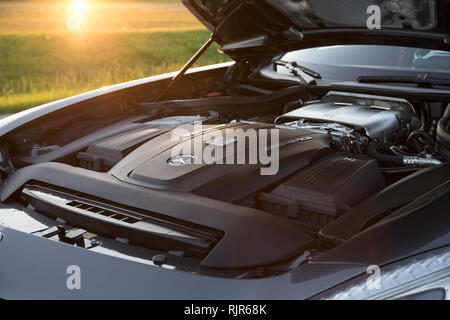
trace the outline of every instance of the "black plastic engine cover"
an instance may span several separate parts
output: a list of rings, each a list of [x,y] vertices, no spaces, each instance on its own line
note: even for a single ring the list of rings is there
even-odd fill
[[[272,175],[261,175],[261,168],[266,167],[260,164],[203,164],[183,163],[176,165],[169,163],[173,156],[173,148],[188,150],[183,154],[188,157],[195,154],[193,147],[195,139],[203,138],[202,143],[203,148],[210,147],[210,137],[226,136],[226,129],[235,129],[237,137],[244,135],[253,129],[259,139],[259,131],[263,129],[269,130],[276,129],[274,125],[260,124],[234,123],[225,125],[203,126],[202,131],[196,132],[193,125],[184,126],[183,128],[187,133],[183,139],[177,141],[173,139],[173,131],[163,134],[149,141],[130,154],[111,170],[110,174],[123,181],[152,188],[175,191],[191,192],[209,198],[229,202],[237,201],[255,192],[271,185],[311,164],[329,151],[330,139],[328,135],[317,133],[302,129],[292,130],[279,130],[279,141],[268,142],[269,148],[277,147],[279,151],[279,171]],[[246,160],[250,154],[259,154],[258,143],[256,146],[246,143],[244,149],[240,150],[241,153],[245,152]],[[227,156],[226,149],[231,144],[237,144],[237,142],[227,141],[223,146],[215,147],[224,149],[223,163],[227,163]],[[238,155],[236,150],[234,157]]]
[[[299,219],[310,227],[317,229],[326,225],[355,205],[382,189],[386,185],[383,176],[375,160],[369,158],[343,153],[336,153],[321,160],[296,174],[271,192],[261,194],[262,209],[274,213]]]
[[[85,152],[79,152],[77,158],[81,167],[91,170],[98,171],[107,171],[119,162],[132,151],[147,141],[161,134],[170,130],[151,126],[144,127],[96,142],[89,146],[88,150]]]

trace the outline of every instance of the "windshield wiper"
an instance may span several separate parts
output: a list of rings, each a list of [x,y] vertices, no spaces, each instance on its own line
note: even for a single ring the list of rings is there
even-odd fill
[[[315,79],[322,79],[321,75],[317,72],[306,67],[300,65],[295,62],[289,62],[281,60],[275,60],[273,63],[278,66],[282,66],[289,70],[293,75],[300,77],[307,83],[315,82],[314,78]],[[305,78],[304,74],[308,75],[314,79],[307,79]]]
[[[432,77],[428,74],[420,74],[416,76],[361,76],[358,78],[358,82],[363,83],[391,83],[416,84],[421,87],[429,88],[435,86],[450,86],[450,79],[444,78],[436,78]]]

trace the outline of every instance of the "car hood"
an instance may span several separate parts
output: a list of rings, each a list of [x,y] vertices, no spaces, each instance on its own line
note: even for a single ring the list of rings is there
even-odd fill
[[[214,35],[216,41],[223,47],[223,51],[234,58],[257,56],[272,56],[291,50],[325,45],[342,44],[357,44],[364,43],[415,46],[433,49],[450,50],[450,2],[446,0],[403,0],[397,1],[385,0],[223,0],[182,0],[185,5]],[[377,24],[378,11],[380,24]]]

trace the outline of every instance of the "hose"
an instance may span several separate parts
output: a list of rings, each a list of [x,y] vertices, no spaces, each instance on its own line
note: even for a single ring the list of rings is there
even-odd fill
[[[444,112],[442,119],[440,120],[443,128],[447,130],[450,129],[450,103],[449,103]]]
[[[434,166],[442,164],[442,162],[438,160],[431,157],[423,158],[418,156],[414,156],[390,155],[383,152],[390,150],[389,145],[376,141],[371,141],[368,146],[367,152],[370,157],[375,158],[379,162],[384,165],[389,165],[399,167],[405,166],[416,167],[423,167]]]
[[[438,145],[438,147],[440,154],[444,156],[447,160],[450,160],[450,103],[447,107],[441,120],[439,121],[436,134]]]
[[[398,174],[413,173],[423,169],[425,168],[415,167],[397,167],[395,168],[380,168],[381,171],[386,174]]]
[[[416,154],[408,153],[402,150],[396,146],[391,146],[389,149],[390,151],[396,155],[403,156],[417,156]]]
[[[376,141],[373,141],[369,143],[368,147],[367,152],[370,157],[374,158],[381,163],[386,165],[403,166],[404,164],[404,156],[396,155],[389,155],[385,153],[381,152],[384,150],[389,150],[389,146],[387,144]]]
[[[414,147],[412,145],[412,144],[417,137],[422,137],[427,142],[427,146],[431,144],[431,139],[429,135],[426,132],[419,129],[414,131],[408,136],[406,144],[408,148]]]

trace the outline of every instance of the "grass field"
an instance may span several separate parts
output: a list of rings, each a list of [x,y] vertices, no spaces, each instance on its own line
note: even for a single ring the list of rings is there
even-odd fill
[[[47,102],[104,86],[175,70],[181,67],[207,38],[209,34],[178,1],[172,0],[96,2],[89,2],[81,24],[81,30],[69,31],[66,26],[68,2],[36,1],[0,1],[0,112],[10,112],[24,109]],[[212,47],[196,65],[201,65],[227,61],[226,57],[219,55]]]

